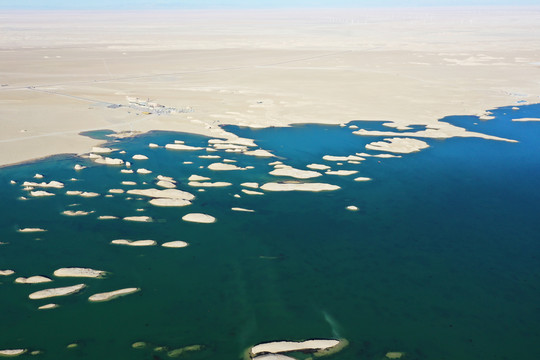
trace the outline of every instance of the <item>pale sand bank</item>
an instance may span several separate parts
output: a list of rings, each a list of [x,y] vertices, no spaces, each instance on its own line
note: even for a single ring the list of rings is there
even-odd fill
[[[181,207],[191,205],[191,201],[182,199],[168,198],[154,198],[149,201],[150,204],[155,206],[166,207]]]
[[[15,357],[26,353],[27,351],[27,349],[6,349],[4,350],[0,350],[0,357]]]
[[[305,167],[315,170],[325,170],[330,169],[330,166],[321,164],[320,164],[313,163],[308,165]]]
[[[44,310],[58,308],[59,306],[59,305],[54,303],[50,303],[50,304],[43,305],[38,307],[39,310]]]
[[[63,215],[70,216],[85,216],[91,213],[93,213],[93,211],[85,211],[79,210],[75,211],[71,210],[66,210],[62,212]]]
[[[122,181],[121,184],[124,185],[133,186],[137,185],[137,183],[133,181]]]
[[[113,152],[114,150],[110,148],[104,147],[92,147],[91,151],[92,153],[101,154],[107,154]]]
[[[356,206],[352,205],[348,206],[345,208],[350,211],[357,211],[360,209]]]
[[[102,216],[98,216],[98,220],[109,220],[118,219],[118,217],[109,215],[100,215]]]
[[[19,277],[15,279],[15,283],[24,284],[37,284],[49,282],[53,281],[49,278],[44,276],[36,275],[37,276],[32,276],[27,278],[25,277]]]
[[[323,158],[324,160],[329,161],[337,162],[356,161],[361,161],[366,160],[363,158],[355,155],[343,156],[338,156],[328,155],[324,155]]]
[[[100,195],[99,193],[83,191],[79,196],[86,198],[91,198],[96,197]]]
[[[50,188],[63,188],[64,186],[64,184],[60,182],[56,181],[50,181],[49,183],[45,182],[38,183],[34,182],[24,181],[22,185],[21,186],[35,187]]]
[[[203,182],[195,181],[192,181],[188,182],[188,185],[194,187],[227,187],[232,185],[232,183],[226,182]]]
[[[139,174],[149,174],[153,172],[149,170],[144,168],[140,168],[135,171]]]
[[[398,359],[402,358],[405,354],[406,353],[400,352],[387,352],[385,355],[386,358],[391,359]]]
[[[149,189],[134,189],[126,191],[128,194],[144,196],[154,198],[179,199],[191,201],[196,197],[191,193],[175,189],[165,189],[163,190],[152,188]]]
[[[29,233],[40,232],[44,232],[48,231],[46,229],[38,228],[22,228],[24,229],[19,229],[16,231],[23,233]]]
[[[349,176],[358,173],[358,171],[354,170],[339,170],[333,171],[330,170],[325,172],[325,174],[331,175],[344,176]]]
[[[121,289],[109,292],[95,294],[89,297],[89,301],[92,302],[100,302],[109,301],[117,298],[123,296],[135,293],[136,292],[140,291],[140,288],[124,288],[126,289]]]
[[[9,276],[15,273],[15,271],[9,269],[7,270],[0,270],[0,276]]]
[[[304,170],[296,169],[290,166],[281,165],[280,167],[275,169],[270,172],[271,175],[278,176],[286,176],[295,178],[300,179],[307,179],[322,176],[322,174],[318,172],[309,170]]]
[[[241,170],[246,170],[246,168],[242,168],[232,164],[222,163],[213,163],[208,166],[208,169],[216,171],[222,171]]]
[[[265,355],[261,355],[254,357],[253,356],[253,360],[297,360],[297,359],[292,357],[281,354],[263,354]]]
[[[124,163],[123,159],[104,157],[99,157],[94,159],[94,162],[98,164],[109,165],[117,166],[119,165],[123,165]]]
[[[147,160],[148,158],[147,156],[140,154],[136,154],[132,156],[132,159],[135,160]]]
[[[57,277],[78,277],[95,278],[99,278],[103,277],[106,273],[105,271],[88,268],[83,268],[73,267],[71,268],[61,268],[54,271],[53,275]]]
[[[298,351],[315,350],[323,350],[331,348],[339,345],[340,341],[336,340],[327,340],[322,339],[318,340],[307,340],[302,342],[282,341],[264,343],[256,345],[251,348],[250,353],[255,356],[259,354],[270,353],[278,353]]]
[[[210,215],[199,213],[191,213],[184,215],[181,219],[188,222],[205,223],[213,223],[216,221],[215,217],[214,217]]]
[[[176,187],[176,183],[174,182],[163,180],[159,180],[156,184],[157,186],[170,189]]]
[[[147,216],[129,216],[123,218],[124,221],[141,222],[153,222],[153,220],[151,217]]]
[[[262,190],[271,191],[308,191],[313,192],[328,191],[332,191],[340,189],[340,187],[336,185],[329,184],[323,183],[278,183],[273,182],[264,184],[260,187]]]
[[[372,179],[368,177],[358,177],[353,180],[359,182],[367,181],[371,181]]]
[[[175,143],[176,144],[169,144],[165,145],[165,148],[169,149],[178,150],[186,150],[191,151],[202,150],[205,148],[199,147],[189,146],[187,145]]]
[[[162,244],[161,246],[163,247],[170,248],[180,248],[187,247],[189,244],[187,242],[181,241],[170,241],[172,242],[167,242]]]
[[[79,284],[73,286],[57,288],[48,289],[35,292],[30,294],[29,298],[34,300],[47,298],[61,296],[65,296],[73,294],[78,292],[83,289],[87,285],[83,284]]]
[[[203,181],[210,180],[210,178],[193,174],[187,179],[190,181]]]
[[[116,239],[116,240],[111,241],[111,244],[119,245],[136,246],[136,247],[141,246],[154,246],[158,243],[157,242],[153,240],[137,240],[133,241],[133,240],[120,239]]]
[[[241,186],[249,188],[253,188],[254,189],[259,188],[259,184],[255,182],[243,182],[245,183],[241,183]]]
[[[388,138],[381,141],[373,142],[366,145],[366,149],[373,150],[382,151],[405,154],[410,153],[417,152],[430,146],[427,143],[421,140],[408,138]]]
[[[246,189],[242,189],[241,191],[246,194],[249,195],[264,195],[264,193],[256,191]]]
[[[45,191],[37,190],[39,191],[30,191],[30,195],[34,197],[44,197],[53,196],[56,194]]]
[[[231,210],[239,212],[254,212],[256,211],[248,209],[237,207],[232,207]]]
[[[109,192],[110,193],[117,194],[121,194],[125,192],[123,189],[109,189],[108,193]]]
[[[131,174],[135,172],[131,169],[121,169],[120,171],[122,172],[120,173]]]
[[[540,118],[515,118],[511,120],[515,122],[536,122],[540,121]]]

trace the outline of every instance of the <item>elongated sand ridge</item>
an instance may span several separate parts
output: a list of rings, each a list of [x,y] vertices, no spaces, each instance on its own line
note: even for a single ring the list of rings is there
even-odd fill
[[[39,310],[43,310],[52,309],[59,307],[59,305],[57,304],[51,303],[49,304],[43,305],[38,307]]]
[[[152,189],[132,189],[127,191],[128,194],[144,196],[153,198],[176,199],[191,201],[195,198],[194,194],[176,189],[163,189],[163,190],[151,188]]]
[[[308,170],[304,170],[296,169],[290,166],[283,166],[278,168],[277,168],[270,172],[271,175],[278,176],[286,176],[295,178],[300,179],[308,179],[318,177],[323,175],[319,172]]]
[[[140,288],[123,288],[125,289],[121,289],[109,292],[95,294],[89,297],[89,301],[92,302],[100,302],[109,301],[117,298],[123,296],[135,293],[136,292],[140,291]]]
[[[0,270],[0,276],[9,276],[15,273],[15,271],[11,270]]]
[[[153,220],[151,217],[147,216],[129,216],[123,218],[124,221],[139,222],[153,222]]]
[[[54,271],[53,275],[57,277],[77,277],[98,278],[103,277],[106,273],[105,271],[88,268],[70,267],[72,268],[61,268]]]
[[[37,276],[32,276],[27,278],[23,277],[19,277],[15,279],[15,283],[24,284],[36,284],[49,282],[53,281],[49,278],[44,276],[36,275]]]
[[[214,223],[216,220],[216,218],[210,215],[205,214],[201,213],[191,213],[184,215],[181,219],[188,222],[205,223]]]
[[[21,228],[23,229],[19,229],[16,231],[23,233],[29,233],[40,232],[44,232],[48,231],[46,229],[38,228]]]
[[[324,183],[281,183],[272,182],[264,184],[260,187],[262,190],[271,191],[306,191],[313,192],[328,191],[332,191],[340,189],[340,186]]]
[[[167,242],[162,244],[161,246],[163,247],[170,248],[180,248],[187,247],[189,244],[187,242],[181,241],[170,241],[172,242]]]
[[[416,139],[406,138],[388,138],[381,141],[373,142],[366,145],[366,149],[373,150],[382,151],[405,154],[408,153],[417,152],[421,150],[429,147],[429,145],[424,141]]]
[[[25,349],[6,349],[4,350],[0,350],[0,357],[13,357],[25,354],[28,351]]]
[[[336,346],[341,342],[338,340],[326,340],[323,339],[319,340],[307,340],[302,342],[282,341],[272,342],[260,344],[256,345],[251,348],[250,353],[255,356],[259,354],[270,353],[278,353],[298,351],[315,350],[325,350]]]
[[[133,246],[137,247],[142,246],[153,246],[157,244],[157,242],[153,240],[137,240],[133,241],[133,240],[120,239],[116,239],[116,240],[111,241],[111,244],[122,245]]]
[[[258,355],[260,356],[253,357],[253,360],[297,360],[297,359],[286,355],[280,354],[273,354],[269,353],[271,354]]]
[[[78,292],[87,286],[84,284],[75,285],[66,287],[46,289],[32,293],[29,296],[30,299],[35,300],[48,298],[61,296],[65,296],[73,294]]]

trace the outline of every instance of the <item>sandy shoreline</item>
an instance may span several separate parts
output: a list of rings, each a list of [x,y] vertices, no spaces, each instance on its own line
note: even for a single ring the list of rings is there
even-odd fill
[[[495,107],[516,105],[518,101],[540,102],[540,92],[532,74],[537,71],[540,58],[540,12],[538,7],[492,8],[366,9],[279,11],[229,11],[221,13],[210,11],[157,12],[148,17],[146,12],[117,13],[113,12],[45,12],[3,11],[0,19],[6,30],[0,36],[0,117],[3,127],[0,137],[0,166],[14,164],[57,154],[83,154],[104,142],[79,135],[82,131],[105,129],[125,131],[171,130],[224,138],[235,138],[218,127],[227,124],[261,127],[308,123],[340,124],[355,120],[384,121],[390,130],[411,125],[429,126],[432,136],[462,134],[461,130],[437,121],[447,115],[476,115]],[[149,99],[151,103],[163,105],[162,113],[135,105],[133,98]],[[466,132],[466,136],[482,137],[482,134]]]

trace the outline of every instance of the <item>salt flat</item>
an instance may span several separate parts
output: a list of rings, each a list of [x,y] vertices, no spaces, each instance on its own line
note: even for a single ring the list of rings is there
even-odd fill
[[[229,11],[105,12],[3,11],[0,16],[3,28],[0,34],[0,166],[58,153],[87,153],[100,141],[77,135],[82,131],[96,129],[123,131],[171,130],[234,138],[219,128],[221,124],[249,125],[254,127],[279,126],[295,123],[344,123],[354,120],[383,120],[391,127],[400,128],[410,125],[429,125],[433,137],[439,131],[452,135],[456,127],[442,124],[437,119],[454,114],[480,114],[493,107],[512,105],[521,100],[532,103],[540,101],[540,91],[536,77],[540,60],[540,7],[486,8],[459,8]],[[175,112],[159,114],[129,105],[132,98],[149,100]]]

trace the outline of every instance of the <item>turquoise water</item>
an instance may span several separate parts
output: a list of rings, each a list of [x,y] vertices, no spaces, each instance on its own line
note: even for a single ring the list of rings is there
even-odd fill
[[[368,158],[359,165],[324,162],[322,155],[348,155],[364,151],[365,144],[383,138],[354,136],[351,129],[337,126],[311,125],[254,130],[229,126],[227,130],[255,140],[260,147],[272,151],[284,163],[303,169],[308,163],[327,163],[334,169],[355,169],[360,173],[347,177],[325,175],[310,181],[341,185],[339,191],[316,193],[265,193],[264,197],[243,195],[240,183],[285,180],[269,175],[271,160],[224,152],[215,153],[254,170],[213,172],[205,167],[216,160],[197,158],[206,151],[189,152],[147,148],[150,142],[164,145],[180,139],[193,146],[207,146],[207,138],[187,134],[156,132],[108,144],[127,153],[111,155],[129,160],[133,154],[146,154],[150,160],[132,162],[134,168],[143,167],[153,171],[152,175],[120,174],[120,167],[97,165],[86,159],[58,156],[37,162],[0,169],[0,242],[0,269],[14,269],[17,274],[0,279],[0,349],[20,347],[44,352],[37,357],[26,354],[19,358],[60,359],[167,359],[166,353],[151,350],[158,345],[173,349],[200,343],[204,349],[181,356],[190,359],[226,358],[239,359],[246,348],[264,341],[321,338],[347,338],[351,344],[332,359],[382,359],[388,351],[405,351],[405,359],[534,359],[540,342],[540,220],[540,123],[519,123],[510,121],[512,117],[540,117],[540,105],[528,105],[516,111],[506,108],[492,110],[497,119],[480,122],[476,117],[456,116],[444,120],[468,129],[520,141],[515,143],[466,138],[440,140],[426,139],[431,148],[399,158]],[[152,187],[158,174],[175,177],[180,188],[198,196],[191,206],[180,208],[159,208],[126,194],[104,197],[109,188],[134,188],[119,184],[124,180],[138,181],[136,188]],[[105,279],[54,279],[54,283],[34,285],[13,284],[16,276],[49,275],[57,268],[69,266],[88,267],[109,271]],[[17,200],[26,194],[19,185],[25,180],[33,181],[34,173],[65,183],[65,189],[51,189],[57,196]],[[157,247],[134,248],[110,245],[110,240],[117,239],[153,239],[160,243],[176,240],[186,240],[191,246],[177,250]],[[75,295],[36,301],[27,299],[31,292],[46,288],[72,285],[85,282],[89,287]],[[234,183],[229,187],[197,191],[186,184],[192,173]],[[141,287],[141,292],[104,303],[88,303],[88,295],[127,287]],[[203,212],[217,217],[215,224],[194,224],[180,220],[189,212]],[[149,215],[156,221],[149,223],[136,223],[119,220],[97,220],[98,215],[132,216]],[[94,191],[102,195],[91,199],[65,195],[66,190]],[[59,214],[66,209],[96,211],[86,217],[69,217]],[[378,122],[352,122],[362,128],[388,131]],[[43,227],[46,233],[17,233],[16,228]],[[56,310],[37,310],[38,306],[51,302],[61,304]],[[146,349],[133,349],[130,345],[138,340],[150,344]],[[231,212],[233,206],[254,209],[256,213]],[[371,182],[353,182],[355,176],[372,177]],[[89,167],[81,171],[72,170],[77,162]],[[348,204],[360,207],[358,213],[345,210]],[[65,348],[75,342],[78,348]]]

